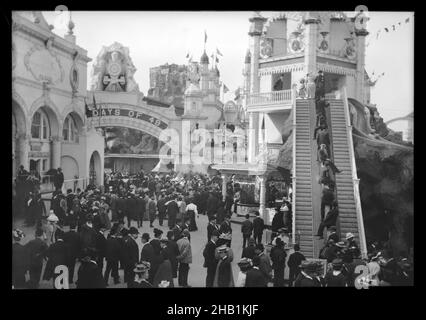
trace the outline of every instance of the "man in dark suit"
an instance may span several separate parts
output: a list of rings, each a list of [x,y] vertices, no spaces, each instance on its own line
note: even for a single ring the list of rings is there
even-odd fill
[[[230,217],[228,216],[226,216],[225,219],[225,221],[223,221],[220,227],[219,232],[222,234],[230,234],[232,237],[232,229],[230,221]],[[227,244],[230,249],[231,245],[231,239],[229,240],[227,240]]]
[[[219,199],[215,197],[214,193],[212,192],[210,192],[208,197],[207,199],[206,208],[207,214],[209,218],[215,214],[218,208],[219,203]],[[224,207],[223,210],[224,212]]]
[[[59,169],[58,167],[57,172],[54,176],[54,182],[55,190],[61,190],[64,180],[64,176],[60,167]]]
[[[106,269],[104,275],[104,279],[107,286],[108,286],[108,282],[110,273],[111,273],[114,280],[114,284],[120,283],[118,270],[118,266],[120,258],[121,250],[121,245],[116,235],[117,229],[111,231],[106,241],[106,247],[105,256],[107,264],[106,265]]]
[[[263,232],[265,227],[263,219],[258,216],[261,214],[257,211],[255,212],[256,216],[255,219],[253,221],[253,231],[254,239],[256,242],[257,243],[261,243],[262,241]]]
[[[337,202],[335,201],[334,201],[331,208],[324,219],[320,224],[318,230],[317,235],[319,239],[323,239],[323,235],[324,229],[325,227],[329,228],[336,225],[338,214]],[[340,240],[335,235],[333,240],[337,243]]]
[[[241,230],[243,237],[243,249],[245,248],[249,238],[251,237],[253,229],[253,224],[250,220],[249,218],[250,218],[249,214],[246,214],[245,216],[246,220],[242,222],[241,229]]]
[[[332,186],[324,185],[322,193],[321,202],[321,221],[325,220],[324,219],[325,211],[325,206],[332,206],[335,200],[334,192]]]
[[[248,246],[242,250],[242,258],[248,258],[252,260],[253,260],[253,257],[257,254],[255,253],[256,247],[256,241],[252,238],[251,237],[248,241]]]
[[[212,216],[207,226],[207,242],[209,242],[211,238],[212,233],[216,230],[217,230],[218,232],[219,228],[216,223],[216,217],[214,216]]]
[[[167,206],[168,224],[170,231],[176,224],[176,217],[179,211],[179,208],[175,199],[175,197],[174,197],[165,205]]]
[[[163,224],[163,220],[166,214],[167,210],[166,204],[167,200],[167,199],[164,193],[161,193],[161,194],[157,202],[158,215],[159,221],[159,225],[162,226]]]
[[[43,238],[43,229],[38,228],[35,233],[35,239],[28,242],[25,246],[27,250],[29,257],[29,272],[30,278],[29,283],[29,288],[33,289],[37,289],[39,285],[43,264],[43,259],[45,258],[48,247]]]
[[[267,287],[267,281],[264,276],[262,272],[259,270],[260,258],[256,255],[253,259],[253,268],[248,271],[247,270],[246,276],[245,287]]]
[[[101,225],[100,229],[96,234],[96,243],[97,259],[96,261],[101,272],[102,273],[103,272],[104,260],[106,253],[106,239],[104,233],[106,230],[104,225]]]
[[[96,262],[96,254],[94,250],[90,248],[87,248],[83,250],[81,265],[78,270],[77,289],[86,289],[105,288],[105,283],[100,270]]]
[[[306,260],[305,256],[301,253],[299,252],[300,248],[299,244],[295,244],[294,247],[294,253],[292,253],[289,257],[287,264],[289,268],[289,284],[290,288],[292,286],[294,281],[300,272],[300,266],[302,262],[302,261]]]
[[[81,251],[80,242],[80,237],[76,230],[77,227],[75,222],[70,224],[70,230],[64,234],[64,242],[67,246],[69,251],[69,261],[67,265],[69,270],[69,284],[72,284],[74,280],[74,272],[76,260],[80,255]]]
[[[286,253],[284,249],[284,243],[278,236],[276,239],[276,245],[271,249],[270,256],[272,263],[272,267],[274,271],[274,275],[273,279],[274,287],[283,287],[284,285],[284,275],[285,267]]]
[[[146,205],[144,197],[144,194],[141,194],[136,198],[138,223],[138,228],[144,227],[143,226],[143,221],[145,214],[146,209]]]
[[[154,255],[154,249],[151,243],[150,242],[150,237],[148,233],[143,233],[142,236],[141,240],[143,247],[141,251],[141,261],[146,261],[150,263],[152,262]]]
[[[213,230],[215,231],[212,231],[211,238],[206,245],[204,250],[203,253],[204,259],[205,257],[204,267],[207,268],[206,285],[206,287],[213,287],[213,285],[217,264],[218,262],[215,256],[216,243],[219,237],[219,233],[217,230]]]
[[[89,213],[86,217],[86,221],[84,225],[79,229],[79,233],[80,239],[81,250],[83,250],[86,248],[95,248],[96,246],[96,232],[93,227],[93,215]]]
[[[315,79],[314,81],[316,85],[315,98],[315,100],[318,100],[320,97],[325,96],[325,78],[322,70],[321,69],[318,73],[318,75]]]
[[[124,277],[124,281],[127,283],[128,287],[131,287],[134,276],[133,270],[136,264],[139,260],[139,253],[138,246],[136,240],[139,235],[139,231],[134,227],[129,228],[129,235],[125,238],[124,249]]]

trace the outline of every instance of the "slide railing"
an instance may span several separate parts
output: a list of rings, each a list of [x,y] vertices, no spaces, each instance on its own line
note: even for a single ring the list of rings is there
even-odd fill
[[[343,101],[348,141],[349,152],[351,161],[352,176],[354,187],[354,196],[356,208],[356,212],[358,227],[358,231],[360,243],[361,254],[363,258],[367,258],[367,249],[362,210],[360,198],[359,187],[359,180],[357,176],[354,149],[352,134],[352,128],[347,97],[346,87],[343,87],[341,93],[341,98]]]

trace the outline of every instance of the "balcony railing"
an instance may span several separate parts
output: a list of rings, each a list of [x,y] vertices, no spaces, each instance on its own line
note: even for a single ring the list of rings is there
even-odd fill
[[[256,105],[269,104],[277,104],[285,102],[291,102],[292,98],[292,90],[281,90],[279,91],[275,91],[264,93],[258,93],[249,95],[248,98],[247,104],[252,106]]]

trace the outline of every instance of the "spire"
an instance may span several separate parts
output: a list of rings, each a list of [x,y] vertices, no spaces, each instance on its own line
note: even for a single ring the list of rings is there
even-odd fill
[[[203,64],[209,64],[209,59],[207,55],[205,49],[203,53],[203,54],[200,59],[200,63]]]
[[[245,64],[250,64],[251,62],[251,54],[249,48],[246,53],[245,60]]]

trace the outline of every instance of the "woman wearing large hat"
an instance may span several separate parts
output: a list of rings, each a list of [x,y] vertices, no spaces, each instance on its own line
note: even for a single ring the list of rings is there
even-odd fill
[[[216,250],[215,257],[219,260],[218,264],[216,268],[216,272],[213,284],[213,287],[234,287],[234,282],[232,268],[231,263],[233,260],[233,254],[232,249],[225,244],[219,246]]]
[[[19,229],[14,229],[12,232],[12,238],[13,242],[12,249],[12,284],[14,289],[26,288],[26,282],[25,275],[28,268],[26,248],[20,243],[25,238],[25,234]]]
[[[250,258],[242,258],[238,263],[240,270],[235,286],[238,287],[245,287],[246,274],[252,267],[253,266],[252,261]]]
[[[141,261],[141,263],[137,264],[133,270],[134,274],[135,272],[135,277],[132,284],[132,288],[151,288],[153,287],[147,280],[149,276],[148,272],[150,269],[150,263],[146,261]]]

